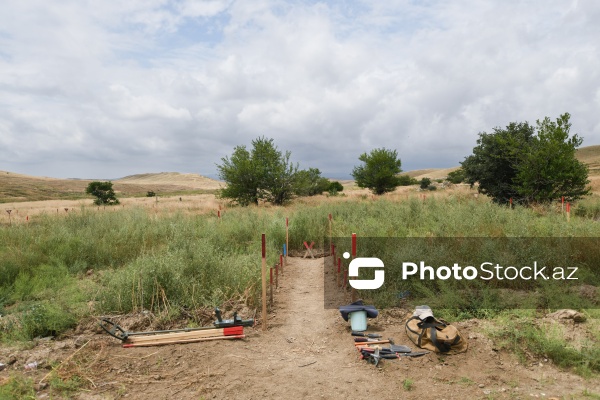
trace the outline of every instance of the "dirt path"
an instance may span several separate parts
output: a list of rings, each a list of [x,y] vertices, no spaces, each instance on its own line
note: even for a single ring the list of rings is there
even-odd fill
[[[454,399],[583,398],[585,391],[600,393],[600,382],[587,381],[575,375],[559,371],[550,364],[520,365],[512,355],[493,350],[491,343],[482,335],[476,320],[457,324],[470,343],[468,352],[460,355],[440,357],[432,354],[417,359],[385,360],[380,369],[358,359],[349,326],[335,309],[325,309],[323,302],[324,281],[323,277],[324,259],[307,260],[291,257],[275,297],[275,305],[269,317],[269,331],[246,328],[247,339],[173,345],[157,347],[123,349],[117,341],[105,335],[78,338],[80,347],[83,340],[91,342],[77,355],[87,370],[86,376],[94,386],[88,391],[80,391],[73,397],[81,399],[283,399],[337,399],[376,398],[380,400],[405,398],[412,399]],[[369,331],[395,338],[397,344],[409,344],[402,327],[409,310],[392,310],[369,322]],[[77,351],[68,344],[38,348],[37,358],[46,350],[63,359]],[[46,373],[45,369],[29,373],[38,382]],[[49,387],[38,392],[38,398],[49,398]]]

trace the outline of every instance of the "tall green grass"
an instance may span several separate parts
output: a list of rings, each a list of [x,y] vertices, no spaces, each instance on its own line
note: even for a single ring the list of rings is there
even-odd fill
[[[252,307],[258,304],[260,285],[260,265],[261,233],[267,233],[267,265],[275,265],[285,242],[285,218],[289,216],[290,250],[302,250],[302,241],[315,241],[318,247],[325,246],[328,229],[327,214],[333,214],[333,237],[348,237],[355,231],[360,237],[501,237],[522,236],[539,237],[600,236],[600,226],[589,219],[573,217],[568,224],[563,215],[550,211],[499,207],[484,200],[449,196],[445,198],[422,200],[415,198],[397,202],[384,199],[372,200],[341,200],[312,205],[298,203],[286,208],[231,208],[219,219],[212,215],[167,214],[158,216],[141,208],[118,209],[113,212],[97,213],[84,209],[64,216],[46,215],[27,225],[6,226],[0,227],[0,314],[8,317],[0,321],[0,335],[4,338],[27,338],[47,334],[57,334],[74,325],[84,315],[145,310],[160,312],[184,308],[213,307],[233,298],[245,301]],[[27,314],[37,318],[27,320]]]

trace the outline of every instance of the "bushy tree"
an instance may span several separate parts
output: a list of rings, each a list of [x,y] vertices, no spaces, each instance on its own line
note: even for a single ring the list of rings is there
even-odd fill
[[[479,191],[491,197],[495,203],[507,204],[512,197],[514,202],[524,204],[549,202],[558,199],[562,196],[571,201],[580,198],[589,192],[587,176],[588,167],[575,158],[576,148],[581,145],[582,139],[575,135],[569,137],[570,126],[569,119],[570,115],[566,112],[554,122],[547,117],[534,127],[526,123],[510,123],[505,129],[495,128],[493,133],[480,133],[472,155],[468,156],[461,164],[465,174],[465,180],[472,185],[479,182]]]
[[[217,166],[220,178],[227,183],[226,187],[220,191],[220,197],[232,199],[244,207],[250,204],[258,204],[259,200],[263,200],[279,205],[283,204],[292,198],[295,189],[296,175],[298,167],[293,165],[290,161],[291,154],[288,150],[285,154],[278,150],[271,139],[260,137],[252,141],[252,150],[248,151],[244,145],[235,147],[232,156],[222,158],[222,164]]]
[[[338,192],[342,192],[344,188],[342,184],[340,182],[336,181],[331,181],[329,182],[329,186],[327,189],[328,192],[331,193],[335,191],[336,193]]]
[[[398,178],[399,186],[409,186],[419,184],[419,181],[414,178],[413,178],[408,175],[399,175]]]
[[[368,188],[375,194],[380,195],[394,190],[400,184],[397,176],[401,171],[401,161],[397,156],[397,151],[382,148],[372,150],[369,154],[363,153],[358,159],[365,164],[354,167],[352,174],[358,186],[362,188]]]
[[[456,170],[448,173],[447,178],[448,181],[453,184],[457,184],[462,183],[465,179],[465,173],[463,168],[459,168]]]
[[[86,194],[90,194],[96,197],[93,204],[100,205],[115,205],[119,204],[119,200],[117,199],[114,191],[112,187],[112,182],[109,181],[105,182],[95,181],[89,183],[86,189]]]
[[[329,189],[331,182],[326,178],[322,177],[319,169],[315,168],[310,168],[307,170],[300,170],[296,173],[295,192],[298,196],[315,196],[313,195],[321,194]]]
[[[420,188],[423,189],[427,189],[431,184],[431,179],[427,177],[425,177],[421,179],[420,184]]]
[[[220,196],[224,198],[229,198],[244,206],[251,204],[258,204],[260,180],[255,170],[255,163],[252,159],[250,152],[243,146],[236,146],[230,158],[226,157],[222,159],[223,164],[217,166],[220,179],[226,182],[227,186],[219,191]]]

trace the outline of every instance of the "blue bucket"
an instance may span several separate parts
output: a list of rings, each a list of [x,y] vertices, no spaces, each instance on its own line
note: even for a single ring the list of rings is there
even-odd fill
[[[351,324],[352,331],[363,331],[367,330],[367,311],[356,311],[348,314],[348,319]]]

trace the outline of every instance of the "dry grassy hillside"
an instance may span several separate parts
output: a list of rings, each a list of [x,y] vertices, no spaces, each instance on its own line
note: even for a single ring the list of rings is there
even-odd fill
[[[589,166],[590,172],[590,176],[600,175],[600,145],[595,145],[593,146],[588,146],[577,150],[576,157],[581,161],[585,163]]]
[[[220,188],[224,183],[196,174],[188,173],[166,172],[161,173],[156,173],[138,174],[129,176],[116,180],[115,183],[126,184],[135,184],[154,185],[158,184],[163,185],[171,185],[184,186],[191,189],[210,190],[215,190]]]
[[[44,177],[36,177],[4,171],[0,171],[0,203],[47,200],[73,200],[92,197],[85,195],[85,189],[91,180],[65,179],[59,179]],[[160,173],[158,174],[147,174],[131,176],[113,181],[115,191],[119,197],[133,197],[144,196],[149,190],[161,195],[171,195],[183,193],[194,193],[198,194],[211,192],[219,188],[219,182],[196,174]]]

